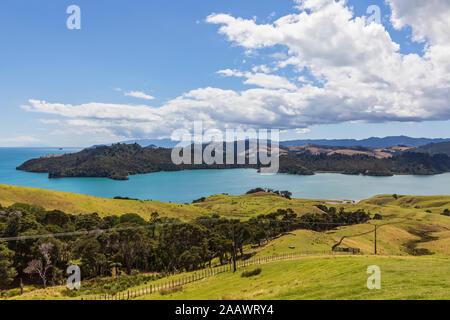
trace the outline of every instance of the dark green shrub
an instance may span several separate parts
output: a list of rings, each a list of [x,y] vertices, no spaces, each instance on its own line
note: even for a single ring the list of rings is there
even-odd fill
[[[258,275],[262,272],[262,269],[260,268],[258,268],[256,269],[242,272],[241,277],[250,277]]]

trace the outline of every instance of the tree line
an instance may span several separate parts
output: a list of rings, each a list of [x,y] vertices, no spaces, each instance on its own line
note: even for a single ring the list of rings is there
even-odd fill
[[[0,207],[0,238],[8,241],[0,241],[0,288],[4,289],[9,287],[18,285],[20,281],[44,286],[62,284],[65,280],[65,271],[69,265],[80,265],[83,279],[145,272],[164,273],[176,273],[194,270],[215,264],[226,264],[233,260],[249,258],[244,251],[248,245],[260,246],[287,232],[299,229],[306,229],[322,232],[345,225],[365,223],[372,217],[363,210],[348,212],[343,209],[338,210],[324,206],[318,207],[324,212],[298,216],[291,209],[283,210],[251,218],[246,221],[225,218],[218,215],[200,217],[189,222],[183,222],[178,219],[162,217],[155,211],[147,220],[133,213],[114,216],[100,217],[97,213],[78,215],[67,214],[59,210],[48,211],[40,207],[23,204],[15,204],[6,208]]]

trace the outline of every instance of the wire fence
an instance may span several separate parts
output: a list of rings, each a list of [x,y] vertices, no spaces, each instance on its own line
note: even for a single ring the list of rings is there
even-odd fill
[[[176,289],[181,289],[184,285],[199,281],[222,273],[234,271],[233,263],[231,261],[230,263],[211,268],[203,269],[184,276],[182,275],[175,279],[139,288],[132,289],[114,294],[103,294],[85,297],[82,297],[81,300],[130,300],[142,296],[154,294],[158,293],[163,294],[169,294],[178,290]],[[303,257],[314,256],[320,256],[324,255],[329,256],[341,256],[352,255],[352,253],[344,252],[336,252],[325,251],[321,252],[313,252],[309,253],[305,252],[297,253],[289,253],[245,260],[240,260],[236,261],[236,270],[250,266],[265,264],[278,261],[293,260]]]

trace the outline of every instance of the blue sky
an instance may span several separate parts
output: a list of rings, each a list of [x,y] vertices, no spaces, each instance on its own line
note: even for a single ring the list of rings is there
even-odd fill
[[[292,0],[241,0],[149,1],[99,0],[45,1],[3,0],[0,12],[0,103],[2,113],[0,145],[46,145],[79,146],[110,142],[123,138],[136,138],[163,137],[165,133],[154,130],[132,131],[132,121],[120,129],[111,129],[111,124],[95,122],[96,131],[91,133],[85,121],[82,128],[66,124],[64,120],[97,121],[99,116],[73,116],[43,109],[23,108],[32,99],[50,103],[89,108],[94,103],[134,106],[144,105],[156,109],[163,107],[184,94],[202,88],[215,88],[237,92],[262,87],[258,84],[244,84],[242,75],[225,76],[218,74],[219,70],[238,70],[245,73],[260,65],[274,65],[273,54],[289,54],[289,47],[281,43],[257,49],[247,47],[242,43],[230,40],[230,34],[218,32],[223,22],[206,22],[207,17],[215,13],[251,20],[260,25],[269,24],[286,15],[299,12]],[[364,138],[372,136],[401,135],[435,137],[447,136],[448,120],[437,115],[405,117],[380,116],[373,120],[347,116],[342,122],[331,120],[326,124],[310,120],[290,125],[282,135],[283,139],[308,138]],[[419,42],[412,39],[412,27],[407,25],[399,30],[391,25],[391,6],[383,1],[348,1],[347,7],[352,7],[356,17],[365,15],[368,5],[378,5],[381,10],[383,26],[394,42],[400,45],[399,53],[403,55],[415,54],[423,58],[426,41]],[[293,65],[270,72],[292,82],[300,88],[297,77],[302,76],[320,89],[324,85],[305,68],[301,73]],[[69,30],[66,26],[66,8],[73,3],[81,8],[81,30]],[[152,100],[135,98],[124,93],[139,91],[154,96]],[[265,128],[268,123],[258,123],[257,117],[249,124]],[[227,121],[216,115],[215,122]],[[176,125],[164,124],[167,128],[176,129]],[[300,134],[295,131],[297,124],[299,129],[306,129]],[[160,117],[174,117],[169,112]]]

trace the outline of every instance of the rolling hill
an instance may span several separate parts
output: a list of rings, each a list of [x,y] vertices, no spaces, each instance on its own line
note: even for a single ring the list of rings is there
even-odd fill
[[[427,144],[427,145],[412,149],[413,152],[417,152],[426,153],[431,155],[444,154],[450,156],[450,142],[443,142],[439,143],[435,143]]]
[[[152,201],[130,200],[108,199],[73,193],[62,192],[33,188],[4,185],[0,185],[0,205],[9,206],[15,203],[23,203],[40,206],[48,210],[60,210],[72,214],[87,214],[95,212],[102,217],[127,213],[136,213],[148,221],[151,213],[157,211],[161,216],[186,220],[194,219],[200,216],[210,215],[219,212],[224,216],[246,218],[263,213],[269,213],[281,209],[293,208],[296,213],[301,214],[308,212],[321,212],[314,206],[325,201],[317,200],[298,199],[288,200],[277,195],[262,193],[238,196],[222,195],[216,195],[206,198],[204,202],[193,204],[181,204]]]
[[[284,141],[280,142],[281,145],[290,146],[296,146],[301,145],[312,144],[326,146],[355,147],[358,146],[374,148],[387,148],[392,146],[399,145],[414,147],[418,147],[432,143],[436,143],[450,141],[450,138],[439,139],[425,138],[415,138],[404,136],[391,136],[389,137],[380,138],[378,137],[373,137],[366,139],[359,140],[353,139],[312,139],[300,140]]]
[[[244,168],[260,169],[266,167],[257,158],[255,164],[249,164],[249,144],[246,140],[243,155],[243,165],[237,159],[237,143],[234,144],[234,161],[230,165],[226,160],[226,148],[222,153],[222,162],[209,164],[204,161],[196,165],[193,159],[187,164],[175,164],[172,160],[172,150],[163,148],[143,148],[137,144],[119,144],[88,149],[76,153],[49,156],[28,160],[16,169],[29,172],[48,173],[50,178],[75,177],[101,177],[119,180],[125,180],[131,175],[165,171],[175,171],[201,169],[221,169]],[[280,146],[279,173],[302,175],[311,175],[317,172],[328,172],[358,175],[379,176],[391,176],[397,174],[409,174],[428,175],[450,172],[450,157],[442,154],[435,155],[409,152],[406,147],[392,147],[388,149],[373,149],[362,147],[352,147],[347,149],[332,147],[327,148],[314,146],[298,147]],[[190,152],[192,157],[196,152]],[[398,152],[404,150],[408,152]]]
[[[261,192],[239,196],[214,195],[192,205],[180,205],[149,201],[104,199],[75,194],[28,188],[0,185],[0,204],[7,205],[19,202],[42,206],[48,209],[57,209],[72,213],[86,213],[99,212],[102,216],[135,212],[148,219],[150,211],[157,210],[161,215],[189,220],[202,216],[208,216],[214,213],[229,217],[237,217],[244,220],[281,209],[292,209],[298,216],[310,212],[321,213],[318,204],[353,210],[362,209],[381,216],[381,220],[372,220],[368,223],[341,227],[324,232],[308,230],[296,230],[280,236],[261,246],[247,245],[244,252],[252,260],[292,253],[306,255],[294,260],[272,262],[258,266],[240,268],[237,273],[225,272],[184,286],[179,290],[162,294],[142,295],[135,299],[407,299],[439,299],[450,298],[450,284],[446,275],[450,272],[450,217],[442,214],[446,209],[450,209],[450,196],[426,196],[381,195],[353,204],[301,199],[289,200],[274,194]],[[168,282],[176,278],[189,276],[190,272],[153,280],[151,275],[134,275],[83,282],[83,290],[77,293],[69,292],[63,287],[52,287],[45,289],[27,287],[23,296],[17,296],[17,289],[4,293],[16,299],[76,299],[87,298],[92,294],[117,292],[116,286],[125,292],[141,288],[150,284]],[[379,265],[383,273],[383,290],[370,291],[365,288],[367,277],[366,270],[368,265]],[[331,247],[344,238],[340,247],[359,248],[362,254],[351,256],[331,256]],[[262,270],[260,275],[248,278],[241,278],[242,271],[254,269],[259,266]],[[373,226],[378,225],[377,240],[378,256],[373,256],[374,244]],[[240,286],[233,285],[239,280]]]

